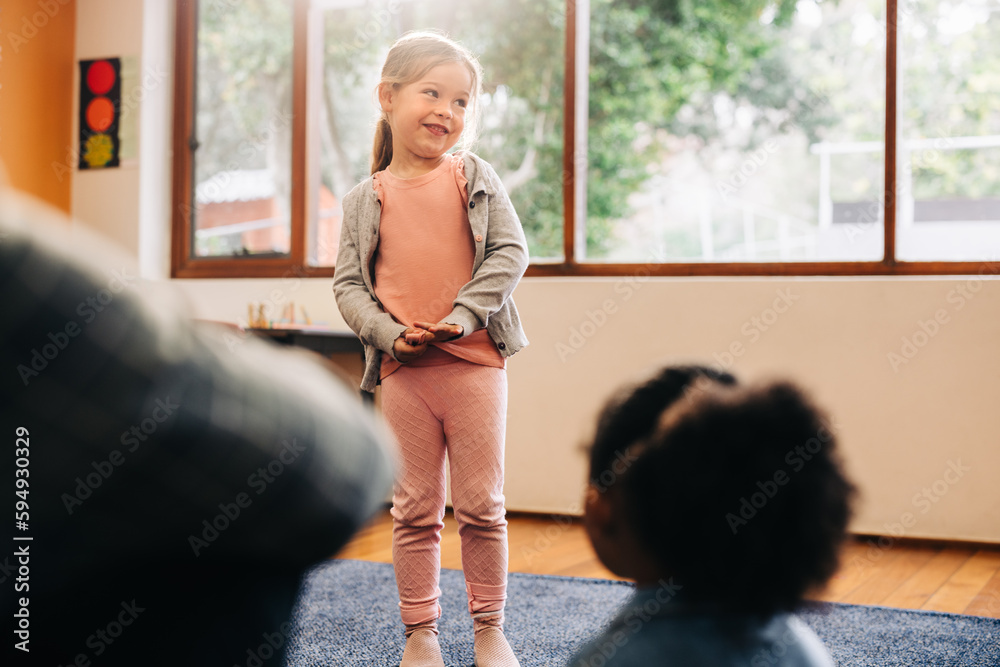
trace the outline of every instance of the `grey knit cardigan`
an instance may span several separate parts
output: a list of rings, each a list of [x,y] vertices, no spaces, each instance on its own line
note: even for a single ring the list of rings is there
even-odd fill
[[[467,180],[469,222],[476,247],[471,280],[458,291],[451,313],[441,321],[461,325],[465,336],[484,326],[503,357],[509,357],[528,344],[511,294],[528,265],[527,245],[521,224],[499,177],[489,164],[471,152],[461,152]],[[366,367],[360,388],[372,392],[378,383],[382,353],[393,355],[393,343],[407,328],[385,311],[375,296],[373,275],[374,259],[379,242],[380,205],[370,177],[351,190],[343,200],[343,220],[333,286],[337,304],[343,317],[365,346]]]

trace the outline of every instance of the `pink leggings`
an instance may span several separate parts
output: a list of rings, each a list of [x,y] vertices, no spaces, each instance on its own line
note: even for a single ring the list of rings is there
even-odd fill
[[[401,469],[393,489],[393,558],[403,623],[410,626],[432,622],[440,616],[440,532],[443,527],[446,494],[445,455],[447,451],[451,474],[452,503],[461,541],[461,553],[471,614],[502,613],[506,595],[508,552],[503,486],[503,463],[507,394],[506,370],[457,360],[452,363],[433,366],[403,366],[382,381],[382,411],[399,444]]]

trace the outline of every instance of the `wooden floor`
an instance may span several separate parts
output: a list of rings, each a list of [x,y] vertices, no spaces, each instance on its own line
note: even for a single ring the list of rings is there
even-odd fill
[[[823,592],[813,597],[825,601],[938,611],[1000,618],[1000,546],[993,548],[947,544],[939,546],[893,542],[887,539],[857,537],[845,546],[840,569]],[[597,561],[580,523],[571,519],[541,515],[509,514],[508,519],[510,572],[619,579]],[[387,510],[380,512],[336,557],[391,563],[391,519]],[[450,513],[446,516],[442,544],[442,567],[454,569],[462,568],[456,523]]]

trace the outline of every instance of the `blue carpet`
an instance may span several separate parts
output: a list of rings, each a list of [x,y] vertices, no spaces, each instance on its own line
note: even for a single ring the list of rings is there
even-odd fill
[[[294,626],[287,655],[288,667],[309,667],[355,665],[397,667],[404,646],[397,606],[397,593],[391,565],[349,560],[328,561],[309,571],[293,615]],[[799,615],[824,641],[838,665],[884,667],[930,665],[937,667],[1000,667],[1000,620],[958,615],[841,604],[822,604]],[[577,647],[595,635],[632,590],[627,583],[602,580],[518,574],[509,575],[506,634],[523,667],[564,665]],[[461,571],[443,570],[441,580],[443,617],[440,622],[440,643],[448,667],[469,667],[472,663],[472,624],[466,609],[464,582]]]

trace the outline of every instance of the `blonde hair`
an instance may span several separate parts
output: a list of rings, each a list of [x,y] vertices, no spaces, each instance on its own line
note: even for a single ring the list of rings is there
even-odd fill
[[[383,86],[390,85],[396,88],[417,80],[431,69],[440,65],[455,62],[461,63],[467,67],[471,76],[471,86],[462,141],[463,147],[468,147],[475,143],[479,105],[478,100],[481,93],[483,76],[481,66],[475,56],[465,48],[442,34],[428,31],[408,33],[399,38],[390,49],[381,72],[381,79],[376,89],[376,94]],[[386,169],[392,160],[392,134],[386,111],[380,111],[375,133],[371,163],[371,174]]]

